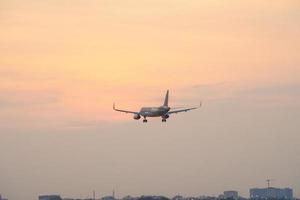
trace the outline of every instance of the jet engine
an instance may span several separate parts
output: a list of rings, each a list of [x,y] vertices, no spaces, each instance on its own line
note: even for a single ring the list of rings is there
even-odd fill
[[[142,117],[138,114],[134,114],[133,118],[136,120],[138,120]]]
[[[166,114],[165,115],[164,114],[162,118],[165,119],[169,118],[169,116],[170,115]]]

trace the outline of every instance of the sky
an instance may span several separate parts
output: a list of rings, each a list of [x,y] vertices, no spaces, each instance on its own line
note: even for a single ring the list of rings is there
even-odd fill
[[[300,135],[299,131],[300,107],[300,4],[298,0],[253,1],[183,0],[27,0],[0,0],[0,181],[0,194],[12,200],[35,199],[41,194],[59,194],[64,197],[91,197],[93,189],[97,196],[111,195],[113,188],[118,198],[126,195],[159,194],[171,197],[178,194],[186,196],[217,195],[226,190],[238,190],[241,196],[249,197],[249,187],[266,187],[266,179],[273,179],[271,186],[293,188],[295,197],[300,197]],[[159,119],[149,119],[147,124],[133,120],[132,115],[112,112],[113,101],[119,107],[138,111],[142,105],[152,106],[161,105],[166,89],[170,89],[170,106],[194,106],[203,101],[203,107],[198,110],[170,116],[166,124]]]

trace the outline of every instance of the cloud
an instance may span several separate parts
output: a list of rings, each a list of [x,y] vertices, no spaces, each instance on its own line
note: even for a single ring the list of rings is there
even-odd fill
[[[300,83],[292,83],[288,84],[284,84],[268,85],[264,85],[255,87],[255,88],[246,89],[236,92],[240,95],[245,95],[264,96],[275,96],[282,95],[287,96],[300,97]]]
[[[300,84],[298,83],[291,83],[287,84],[283,84],[263,85],[250,88],[242,89],[236,91],[235,96],[236,98],[240,98],[245,100],[252,101],[258,105],[271,106],[299,106],[300,104]]]
[[[72,119],[68,121],[65,126],[71,128],[77,128],[90,127],[94,127],[100,124],[102,124],[100,123],[104,121],[89,119]]]
[[[254,106],[255,104],[260,105],[275,105],[284,103],[290,105],[299,105],[300,99],[300,83],[295,82],[293,83],[284,83],[260,84],[254,83],[248,84],[236,82],[219,82],[221,83],[203,84],[192,85],[188,91],[192,100],[197,96],[191,96],[192,93],[197,93],[201,96],[206,100],[212,101],[217,100],[227,100],[232,99],[239,102],[252,101]]]
[[[0,107],[7,107],[5,108],[14,107],[22,107],[38,105],[42,105],[56,103],[61,99],[61,92],[60,92],[56,90],[39,90],[19,89],[10,90],[6,89],[2,89],[1,91],[0,89]]]
[[[237,89],[238,85],[231,82],[216,82],[218,83],[206,84],[201,84],[193,85],[192,88],[199,91],[200,93],[208,98],[223,98],[229,95],[234,91]]]
[[[18,67],[10,66],[6,66],[6,68],[0,68],[0,81],[5,81],[5,82],[9,81],[14,82],[33,82],[50,81],[57,80],[57,78],[53,75],[48,74],[45,72],[33,70],[21,70],[16,68]]]

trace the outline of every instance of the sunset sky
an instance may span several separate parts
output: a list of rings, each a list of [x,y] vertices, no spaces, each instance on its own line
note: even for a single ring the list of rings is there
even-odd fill
[[[272,178],[276,187],[293,187],[295,196],[300,197],[300,45],[300,0],[263,1],[259,0],[244,1],[232,0],[73,0],[0,0],[0,194],[14,200],[36,199],[39,194],[57,193],[67,197],[88,197],[94,189],[98,195],[109,195],[114,187],[118,196],[148,194],[177,195],[217,195],[228,189],[238,190],[241,195],[248,197],[249,187],[266,187],[265,179]],[[158,119],[149,119],[148,125],[133,120],[132,115],[112,112],[112,103],[116,102],[118,107],[139,110],[142,105],[154,106],[162,104],[166,89],[170,89],[170,106],[194,106],[203,100],[203,109],[172,116],[165,125]]]

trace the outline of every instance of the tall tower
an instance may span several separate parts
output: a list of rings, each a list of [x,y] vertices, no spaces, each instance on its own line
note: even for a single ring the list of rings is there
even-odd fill
[[[274,181],[274,179],[266,179],[267,185],[269,189],[270,187],[271,180],[272,181]]]
[[[270,181],[272,180],[268,179],[266,180],[268,188],[270,188]]]

